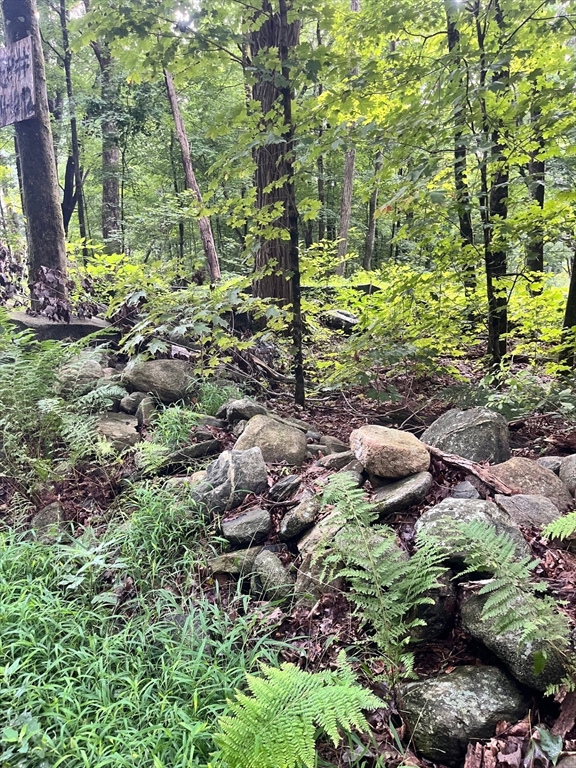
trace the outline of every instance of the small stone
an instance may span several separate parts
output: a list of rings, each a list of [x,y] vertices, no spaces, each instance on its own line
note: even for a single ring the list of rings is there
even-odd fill
[[[58,502],[53,502],[35,514],[31,521],[31,528],[36,539],[43,544],[51,544],[57,541],[65,530],[66,526],[63,519],[63,511]]]
[[[156,471],[160,474],[166,474],[171,472],[180,471],[194,464],[200,458],[213,455],[219,453],[221,449],[221,445],[219,441],[212,438],[208,440],[184,446],[168,454]]]
[[[218,429],[225,429],[227,425],[226,421],[222,420],[210,415],[202,414],[197,415],[197,421],[198,425]]]
[[[117,452],[133,446],[139,441],[140,437],[137,431],[137,419],[127,414],[119,413],[108,413],[98,416],[96,423],[96,428],[97,432],[109,441]]]
[[[263,415],[256,415],[250,419],[245,429],[234,446],[234,450],[243,451],[257,446],[261,449],[264,461],[271,463],[279,463],[284,462],[289,465],[301,465],[307,457],[307,444],[304,432],[293,426],[281,423],[271,417]]]
[[[375,425],[366,425],[350,433],[350,446],[356,457],[368,471],[380,477],[394,479],[398,479],[428,470],[430,462],[430,456],[423,443],[410,433]]]
[[[573,454],[562,459],[559,474],[560,479],[568,489],[570,493],[574,496],[576,492],[576,454]]]
[[[149,427],[153,422],[157,412],[157,404],[154,398],[148,395],[146,395],[140,402],[136,411],[136,416],[138,427]]]
[[[233,575],[247,575],[252,572],[255,558],[263,548],[258,546],[233,552],[225,553],[209,560],[207,566],[212,573],[227,573]]]
[[[320,444],[309,443],[307,446],[307,451],[308,455],[312,458],[316,458],[320,455],[323,456],[327,454],[326,446]]]
[[[452,498],[459,499],[481,499],[480,495],[477,489],[473,486],[471,482],[465,480],[458,483],[452,490]]]
[[[244,431],[248,421],[244,419],[242,419],[235,424],[232,430],[232,434],[237,438],[241,436]]]
[[[445,452],[455,454],[475,462],[487,461],[493,463],[503,462],[510,458],[509,433],[507,423],[502,415],[484,407],[476,407],[465,411],[453,409],[440,416],[422,435],[422,441]]]
[[[314,496],[301,502],[295,507],[284,515],[280,524],[279,531],[279,538],[283,541],[287,541],[294,538],[308,528],[313,524],[321,506],[320,498]]]
[[[298,490],[301,484],[301,477],[298,475],[289,475],[275,483],[270,489],[268,495],[269,499],[274,502],[279,502],[291,498]]]
[[[199,482],[202,482],[206,477],[206,470],[199,470],[191,475],[181,476],[174,476],[166,479],[164,485],[168,488],[185,489],[190,487]]]
[[[342,469],[349,464],[354,458],[353,452],[349,450],[345,452],[332,453],[320,459],[316,462],[318,466],[321,466],[327,469],[337,471]]]
[[[543,496],[521,494],[510,496],[506,496],[498,494],[495,497],[495,503],[508,514],[510,518],[516,525],[531,526],[538,528],[542,528],[554,521],[561,515],[551,500]]]
[[[317,443],[315,444],[321,443],[321,434],[318,432],[311,430],[310,430],[305,433],[305,435],[307,439],[311,443]]]
[[[140,404],[147,395],[146,393],[137,391],[125,395],[120,402],[120,411],[131,415],[135,415]]]
[[[269,550],[262,550],[255,558],[251,583],[251,592],[268,600],[284,600],[292,596],[294,592],[294,579],[287,571],[278,557]]]
[[[554,472],[557,476],[559,473],[563,458],[559,456],[545,456],[537,459],[537,463],[544,468]]]
[[[442,674],[430,679],[403,686],[403,711],[406,716],[416,749],[423,757],[438,763],[456,766],[462,764],[469,741],[489,739],[493,736],[497,723],[502,720],[513,723],[522,718],[526,710],[522,694],[512,681],[500,670],[494,667],[462,666],[447,674]]]
[[[319,441],[322,444],[326,446],[327,450],[327,454],[347,452],[351,449],[348,444],[342,441],[337,438],[331,436],[323,435]]]
[[[262,508],[256,507],[232,519],[224,520],[221,523],[222,535],[232,546],[239,547],[250,546],[265,539],[271,528],[271,522],[270,513]]]
[[[432,484],[432,475],[428,472],[422,472],[412,476],[379,488],[373,495],[371,499],[372,506],[381,519],[420,503],[427,496]]]
[[[490,468],[490,473],[517,493],[547,496],[562,513],[572,508],[573,504],[572,496],[561,480],[551,471],[542,467],[535,461],[522,457],[515,457],[503,463]]]

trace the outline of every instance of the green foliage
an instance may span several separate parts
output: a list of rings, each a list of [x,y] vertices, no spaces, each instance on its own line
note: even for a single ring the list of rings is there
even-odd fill
[[[375,709],[383,704],[378,698],[359,686],[342,651],[338,659],[338,668],[334,671],[325,671],[312,674],[304,672],[292,664],[285,663],[278,669],[266,666],[262,669],[263,677],[247,676],[250,695],[236,692],[236,700],[229,704],[231,714],[221,717],[219,721],[221,732],[214,737],[220,750],[217,756],[227,768],[241,765],[245,768],[312,768],[315,764],[315,741],[318,731],[327,734],[336,746],[342,737],[338,729],[349,730],[353,728],[366,731],[367,725],[362,710]]]
[[[563,540],[571,536],[576,530],[576,511],[560,517],[543,529],[543,535],[548,538],[553,539],[558,539]]]
[[[331,477],[324,494],[324,503],[333,505],[342,518],[344,526],[329,544],[331,550],[326,558],[326,567],[335,575],[345,577],[350,586],[350,597],[365,622],[373,627],[375,640],[385,659],[389,678],[394,681],[400,676],[410,676],[413,664],[412,654],[406,650],[413,631],[425,623],[417,617],[417,607],[432,602],[429,592],[439,585],[438,579],[446,569],[440,566],[444,555],[435,543],[423,541],[411,559],[399,546],[394,531],[388,526],[374,524],[377,517],[371,504],[365,500],[363,492],[346,473],[337,473]]]
[[[45,765],[70,768],[129,766],[141,768],[207,767],[213,747],[211,735],[218,717],[226,711],[226,700],[262,662],[275,663],[275,643],[257,635],[259,620],[250,615],[247,596],[233,595],[226,609],[200,598],[178,600],[170,593],[158,591],[152,604],[132,599],[128,616],[111,615],[103,604],[96,604],[91,586],[100,587],[100,578],[93,581],[85,569],[86,581],[70,590],[70,567],[103,558],[93,571],[100,573],[108,559],[103,549],[89,556],[63,549],[56,558],[53,549],[5,536],[0,537],[0,650],[3,665],[0,692],[0,764],[17,768],[40,768]],[[169,618],[175,613],[188,618],[183,627]]]
[[[242,398],[242,391],[236,386],[231,384],[222,386],[208,381],[201,381],[198,388],[198,393],[196,405],[196,410],[200,413],[215,416],[221,406],[230,400]]]

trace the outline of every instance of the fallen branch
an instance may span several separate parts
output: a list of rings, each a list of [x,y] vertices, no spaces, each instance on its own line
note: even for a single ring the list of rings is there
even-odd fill
[[[491,473],[489,469],[479,464],[458,455],[446,453],[438,448],[429,445],[425,445],[427,449],[432,456],[448,465],[468,472],[476,477],[492,490],[498,493],[511,496],[522,492],[520,490],[510,487],[501,481]]]

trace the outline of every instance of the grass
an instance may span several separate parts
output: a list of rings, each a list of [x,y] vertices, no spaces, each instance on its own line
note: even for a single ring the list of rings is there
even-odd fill
[[[202,598],[193,601],[179,600],[168,592],[157,591],[153,602],[140,599],[132,603],[128,618],[111,614],[105,606],[91,604],[91,592],[72,592],[60,583],[70,570],[66,557],[55,557],[56,550],[5,535],[0,540],[0,655],[4,666],[0,673],[0,765],[12,768],[96,768],[130,766],[141,768],[165,768],[207,766],[213,747],[211,735],[234,690],[244,684],[246,671],[257,671],[259,662],[276,663],[276,643],[257,636],[256,619],[248,617],[247,597],[237,595],[226,610]],[[166,617],[175,613],[190,617],[183,628]]]

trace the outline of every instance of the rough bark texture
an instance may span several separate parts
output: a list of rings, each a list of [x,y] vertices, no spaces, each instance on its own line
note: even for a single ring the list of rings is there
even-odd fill
[[[189,144],[180,110],[172,77],[169,71],[165,69],[164,74],[168,97],[175,124],[176,133],[180,147],[185,177],[186,188],[192,192],[197,202],[202,204],[202,195],[194,173]],[[221,276],[219,262],[210,221],[208,217],[203,216],[198,218],[198,223],[204,252],[212,283],[216,282]]]
[[[564,348],[560,355],[560,360],[566,364],[573,368],[575,363],[576,353],[575,332],[576,334],[576,242],[572,242],[572,246],[574,253],[571,266],[569,289],[563,322],[563,338]]]
[[[369,201],[368,221],[368,225],[363,263],[363,268],[369,271],[372,267],[372,260],[374,252],[374,248],[376,231],[376,220],[375,216],[378,202],[379,187],[378,182],[378,177],[383,165],[383,156],[381,151],[378,151],[376,156],[374,172],[375,178],[375,185]]]
[[[534,127],[534,137],[538,144],[539,149],[531,153],[528,165],[528,185],[531,196],[541,213],[544,207],[545,191],[545,161],[539,156],[544,149],[544,140],[538,124],[541,117],[541,111],[539,107],[534,107],[531,111],[531,122]],[[544,232],[541,223],[537,222],[533,227],[528,244],[526,258],[526,267],[530,272],[544,272]]]
[[[39,280],[43,267],[59,274],[63,279],[56,281],[50,289],[59,300],[66,302],[66,258],[64,229],[50,123],[46,86],[44,62],[35,0],[2,0],[2,9],[7,42],[12,43],[31,34],[34,47],[34,71],[36,95],[36,117],[15,124],[22,184],[24,208],[26,215],[29,258],[29,282],[31,286]]]
[[[270,213],[272,220],[269,225],[276,229],[290,232],[290,180],[292,173],[289,140],[290,126],[283,124],[281,136],[276,136],[276,141],[258,147],[255,153],[256,169],[255,180],[257,209],[262,214]],[[292,303],[294,299],[294,281],[291,277],[292,265],[292,241],[276,237],[262,237],[255,258],[256,278],[253,285],[253,291],[256,296],[277,299],[284,303]],[[251,61],[257,60],[258,54],[264,55],[272,49],[280,50],[282,24],[280,14],[275,13],[270,2],[263,0],[261,13],[265,19],[260,28],[250,34]],[[270,124],[265,117],[282,99],[281,89],[272,73],[264,67],[256,66],[256,81],[253,88],[253,97],[260,105],[262,117],[261,129],[262,134],[279,127]],[[300,22],[296,21],[288,25],[285,34],[287,48],[293,48],[299,41]],[[277,216],[271,213],[274,209],[278,210]]]
[[[341,200],[338,252],[338,261],[336,272],[339,275],[345,275],[345,257],[348,250],[348,239],[351,217],[356,152],[353,146],[346,151],[345,156],[343,188]]]

